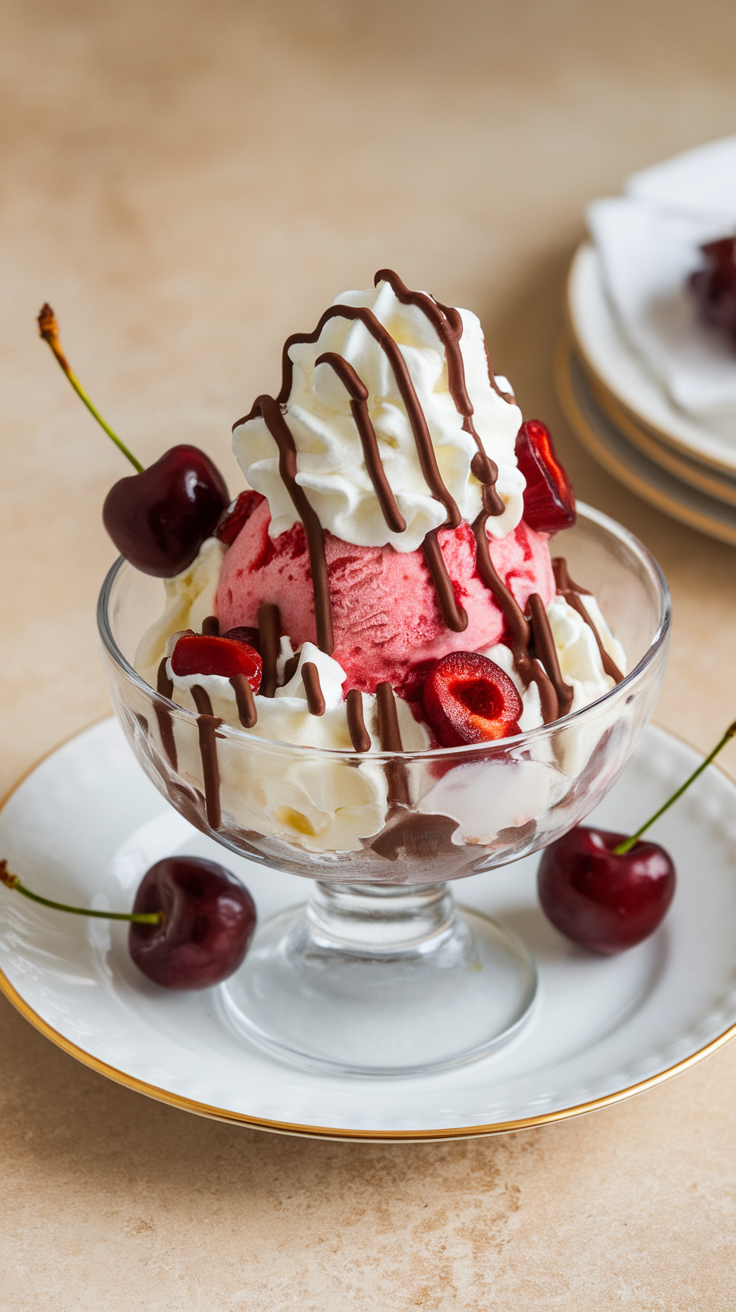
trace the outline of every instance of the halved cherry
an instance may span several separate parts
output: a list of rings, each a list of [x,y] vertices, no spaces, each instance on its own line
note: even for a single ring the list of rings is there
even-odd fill
[[[527,483],[524,495],[524,519],[533,530],[552,533],[571,527],[576,521],[575,497],[568,475],[557,457],[549,430],[541,421],[531,420],[523,423],[517,436],[515,449],[518,465]]]
[[[441,658],[426,678],[423,691],[423,704],[427,720],[434,730],[440,743],[447,747],[502,738],[519,732],[518,720],[523,710],[522,702],[514,683],[503,670],[488,658],[473,652],[453,652]]]
[[[213,532],[213,536],[221,540],[227,545],[232,545],[242,528],[265,498],[259,493],[250,489],[246,489],[232,502],[222,514]]]
[[[171,658],[171,667],[175,675],[182,677],[198,674],[205,675],[215,675],[232,678],[240,674],[245,676],[254,692],[259,690],[262,674],[262,661],[260,655],[246,643],[232,638],[186,633],[176,642]]]

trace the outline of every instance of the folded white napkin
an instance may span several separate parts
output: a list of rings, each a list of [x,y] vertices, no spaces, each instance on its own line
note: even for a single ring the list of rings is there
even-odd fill
[[[619,321],[630,342],[662,382],[675,404],[701,418],[721,421],[732,414],[736,421],[736,351],[726,338],[698,321],[696,304],[686,286],[688,275],[704,263],[699,248],[703,242],[736,232],[736,137],[727,138],[688,152],[632,175],[625,184],[625,197],[595,201],[587,211],[588,224],[600,258],[608,294]]]

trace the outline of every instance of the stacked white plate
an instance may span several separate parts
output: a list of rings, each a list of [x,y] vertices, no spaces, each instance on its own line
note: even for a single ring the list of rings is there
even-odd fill
[[[736,348],[698,321],[696,306],[687,289],[687,274],[701,262],[700,242],[736,232],[736,139],[730,137],[629,178],[624,197],[594,203],[587,218],[595,240],[580,246],[572,262],[567,287],[568,331],[557,354],[557,384],[562,404],[577,436],[595,458],[617,478],[659,509],[710,535],[736,545]]]

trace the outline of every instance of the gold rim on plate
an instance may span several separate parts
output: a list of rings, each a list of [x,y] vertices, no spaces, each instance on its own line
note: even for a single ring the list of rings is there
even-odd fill
[[[736,518],[733,525],[700,511],[668,494],[658,483],[649,481],[628,464],[610,448],[593,426],[581,407],[575,388],[572,371],[576,363],[583,369],[572,342],[564,336],[558,344],[555,361],[555,380],[557,392],[565,414],[579,440],[593,458],[618,480],[656,508],[693,528],[730,545],[736,545]],[[648,459],[645,453],[635,448],[636,453]],[[628,442],[627,436],[621,432],[622,441]],[[721,501],[725,512],[729,508],[725,502]],[[696,494],[706,495],[695,488]],[[605,416],[613,424],[611,416]],[[591,398],[597,404],[596,397]]]
[[[130,1075],[95,1057],[62,1035],[32,1009],[0,968],[0,992],[33,1027],[63,1051],[84,1065],[114,1082],[154,1100],[209,1119],[286,1135],[342,1141],[406,1142],[445,1141],[461,1138],[480,1137],[533,1128],[585,1114],[615,1104],[647,1090],[680,1073],[717,1050],[736,1034],[736,1023],[691,1055],[649,1078],[599,1098],[554,1112],[486,1125],[433,1130],[395,1131],[347,1130],[336,1127],[317,1127],[250,1116],[205,1104],[176,1094]],[[0,813],[16,792],[40,765],[68,743],[79,737],[101,720],[97,719],[83,729],[68,736],[44,754],[25,771],[0,801]]]

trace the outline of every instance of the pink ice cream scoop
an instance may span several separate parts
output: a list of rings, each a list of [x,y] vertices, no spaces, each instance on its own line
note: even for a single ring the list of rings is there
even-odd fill
[[[447,628],[423,551],[398,552],[392,546],[366,547],[346,543],[326,531],[324,537],[335,644],[333,654],[346,673],[345,693],[352,687],[371,693],[381,681],[389,681],[399,692],[411,683],[411,670],[455,650],[476,651],[499,643],[506,628],[505,617],[477,571],[475,538],[471,527],[465,522],[456,529],[439,530],[438,540],[455,596],[469,620],[462,633]],[[297,649],[304,641],[316,642],[314,593],[305,533],[300,523],[273,539],[269,537],[270,511],[265,499],[257,505],[228,550],[222,566],[216,602],[221,631],[257,625],[259,606],[269,602],[278,605],[282,630]],[[536,532],[522,522],[502,539],[490,539],[490,553],[495,569],[523,611],[531,592],[539,593],[546,608],[556,592],[546,533]]]

